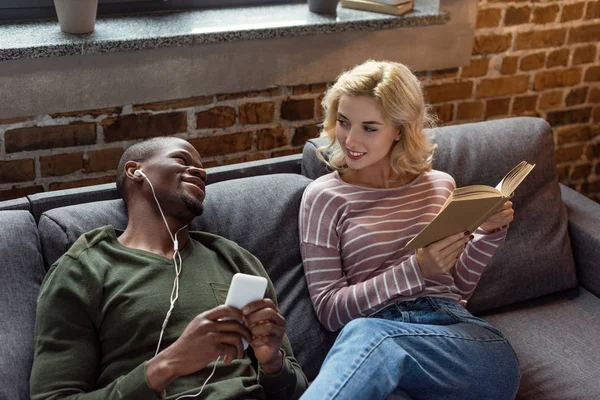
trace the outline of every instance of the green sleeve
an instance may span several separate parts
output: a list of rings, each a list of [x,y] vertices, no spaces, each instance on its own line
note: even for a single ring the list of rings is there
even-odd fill
[[[269,375],[265,373],[259,368],[259,382],[264,389],[268,399],[273,400],[280,399],[285,400],[294,399],[298,399],[308,387],[308,382],[297,360],[293,357],[292,347],[286,334],[283,339],[281,350],[284,352],[284,361],[282,369],[276,374]],[[276,295],[273,284],[260,261],[248,251],[238,246],[239,252],[239,257],[236,261],[241,271],[242,267],[249,269],[248,273],[254,273],[266,277],[268,281],[268,285],[266,295],[269,298],[278,306]]]
[[[99,319],[98,310],[98,303],[102,295],[102,278],[98,272],[92,268],[86,268],[84,263],[64,255],[51,269],[42,284],[37,307],[34,361],[30,379],[30,391],[32,400],[53,399],[159,399],[146,382],[145,364],[141,364],[132,371],[103,388],[96,387],[100,366],[100,350],[96,327]]]

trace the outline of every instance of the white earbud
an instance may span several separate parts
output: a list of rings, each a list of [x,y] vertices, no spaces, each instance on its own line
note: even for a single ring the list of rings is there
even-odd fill
[[[137,169],[139,170],[135,170],[134,175],[138,177],[144,177],[144,178],[146,177],[145,173],[141,170]]]

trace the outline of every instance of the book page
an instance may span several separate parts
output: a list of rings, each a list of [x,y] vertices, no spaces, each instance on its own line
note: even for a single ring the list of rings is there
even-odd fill
[[[510,171],[501,182],[501,190],[500,190],[504,197],[509,197],[516,189],[525,178],[531,171],[535,166],[535,164],[531,165],[525,161],[523,161]]]

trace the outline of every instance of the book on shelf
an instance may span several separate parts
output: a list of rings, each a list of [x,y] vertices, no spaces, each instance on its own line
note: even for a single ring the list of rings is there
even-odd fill
[[[432,243],[459,232],[473,232],[504,204],[535,166],[523,160],[509,172],[495,188],[487,185],[473,185],[457,188],[453,192],[448,198],[436,216],[423,230],[407,243],[404,249],[416,249],[425,247]]]
[[[340,0],[341,7],[355,9],[359,10],[376,12],[394,15],[402,15],[411,11],[414,4],[413,0],[397,0],[402,2],[396,5],[394,5],[385,3],[381,1],[388,1],[393,2],[396,0]]]

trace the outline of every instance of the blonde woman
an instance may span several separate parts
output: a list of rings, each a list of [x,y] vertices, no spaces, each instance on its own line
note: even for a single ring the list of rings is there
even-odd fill
[[[432,220],[455,187],[455,180],[446,173],[430,169],[433,147],[422,129],[430,123],[419,80],[404,66],[398,63],[368,61],[342,74],[323,99],[325,117],[322,135],[330,139],[329,145],[318,150],[321,158],[327,153],[327,162],[334,172],[318,178],[308,186],[303,196],[300,214],[301,251],[309,290],[317,316],[328,330],[341,332],[323,364],[320,372],[302,399],[385,399],[392,393],[402,398],[458,400],[477,399],[514,399],[518,389],[519,367],[515,353],[503,334],[483,320],[472,316],[464,307],[475,288],[485,267],[506,236],[508,225],[513,219],[512,202],[508,202],[474,232],[461,232],[418,250],[403,250],[404,245]]]

